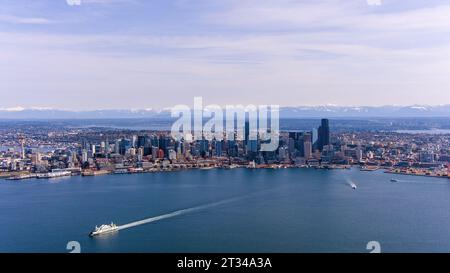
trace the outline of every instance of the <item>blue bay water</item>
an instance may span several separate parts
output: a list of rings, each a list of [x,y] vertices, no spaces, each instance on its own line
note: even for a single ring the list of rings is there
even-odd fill
[[[371,172],[362,172],[356,169],[348,170],[285,169],[277,170],[264,169],[256,170],[241,169],[225,170],[215,169],[128,175],[115,175],[91,177],[73,177],[50,180],[0,181],[0,252],[68,252],[65,245],[70,241],[79,241],[82,252],[369,252],[366,248],[368,241],[379,241],[383,252],[450,252],[450,179],[432,178],[386,174],[381,171]],[[120,225],[185,209],[211,204],[219,203],[150,223],[122,230],[117,233],[95,238],[88,237],[88,233],[97,225],[113,222]],[[358,186],[354,191],[349,184],[351,180]],[[389,181],[393,177],[399,180],[395,183]]]

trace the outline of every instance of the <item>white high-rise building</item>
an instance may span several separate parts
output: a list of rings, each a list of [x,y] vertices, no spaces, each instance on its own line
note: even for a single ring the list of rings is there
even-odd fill
[[[361,147],[360,143],[359,145],[358,143],[356,150],[356,159],[359,163],[362,160],[363,154]]]
[[[141,148],[138,148],[138,154],[137,152],[138,161],[142,161],[143,159],[144,154],[144,150],[141,146]]]
[[[88,161],[88,154],[86,150],[83,150],[82,153],[82,161],[83,163]]]
[[[101,153],[105,153],[107,151],[105,149],[106,145],[104,141],[102,141],[100,145],[100,151]]]
[[[93,144],[91,147],[91,152],[93,157],[96,153],[96,145]]]

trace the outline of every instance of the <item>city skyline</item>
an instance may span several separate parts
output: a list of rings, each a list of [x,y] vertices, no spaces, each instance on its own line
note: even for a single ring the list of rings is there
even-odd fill
[[[66,0],[42,1],[4,1],[0,9],[0,60],[3,64],[0,69],[0,91],[3,109],[41,107],[73,110],[162,108],[191,102],[194,96],[201,96],[214,103],[227,104],[278,104],[284,106],[311,105],[413,105],[418,104],[437,105],[450,101],[450,93],[445,90],[450,83],[446,72],[450,67],[450,42],[445,34],[450,28],[448,17],[450,5],[444,1],[377,1],[356,0],[352,1],[327,0],[323,1],[195,1],[187,0],[165,1],[117,0],[82,0],[79,5],[69,5]]]
[[[251,127],[249,122],[245,122],[245,129],[241,139],[227,134],[222,137],[210,139],[203,137],[191,140],[173,137],[171,130],[134,130],[109,127],[93,127],[82,130],[76,126],[50,126],[39,123],[26,126],[20,125],[13,129],[4,129],[5,134],[0,140],[0,177],[16,180],[39,178],[51,178],[74,175],[93,176],[111,174],[125,174],[198,168],[203,169],[223,168],[232,169],[239,167],[250,168],[294,168],[345,169],[358,165],[363,171],[375,171],[383,167],[388,172],[449,178],[448,134],[403,133],[393,128],[386,130],[330,130],[330,119],[322,119],[313,124],[319,128],[302,130],[298,127],[282,131],[277,135],[277,147],[270,151],[263,149],[263,143],[267,141],[264,136],[258,134],[254,140],[250,134]],[[235,128],[235,135],[241,129]]]

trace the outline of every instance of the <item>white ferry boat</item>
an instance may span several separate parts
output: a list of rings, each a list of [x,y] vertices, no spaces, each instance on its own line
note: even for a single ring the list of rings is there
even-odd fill
[[[118,226],[113,223],[109,224],[111,225],[104,224],[99,227],[96,226],[94,230],[88,235],[91,236],[91,237],[103,234],[110,233],[118,231]]]

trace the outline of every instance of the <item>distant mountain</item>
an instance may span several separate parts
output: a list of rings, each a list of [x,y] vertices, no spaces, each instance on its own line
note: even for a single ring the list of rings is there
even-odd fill
[[[170,111],[168,110],[157,111],[153,110],[127,110],[119,109],[103,110],[81,111],[75,111],[52,109],[38,109],[34,108],[26,109],[21,108],[5,109],[0,109],[0,119],[108,119],[131,118],[170,118]]]
[[[412,106],[378,106],[374,107],[367,106],[355,107],[333,106],[294,107],[283,107],[280,111],[280,116],[284,118],[319,117],[342,118],[374,117],[388,117],[392,118],[399,117],[450,117],[450,105],[429,106],[423,105],[414,105]]]
[[[320,118],[324,117],[333,118],[357,118],[380,117],[388,117],[392,118],[399,117],[450,117],[450,105],[431,106],[419,105],[411,106],[387,106],[371,107],[367,106],[355,107],[333,106],[312,106],[282,107],[280,110],[280,118]],[[146,118],[165,119],[170,118],[170,110],[155,110],[151,109],[141,110],[117,110],[113,109],[109,110],[73,111],[44,108],[27,108],[18,107],[14,108],[0,108],[0,119],[108,119],[131,118]]]

